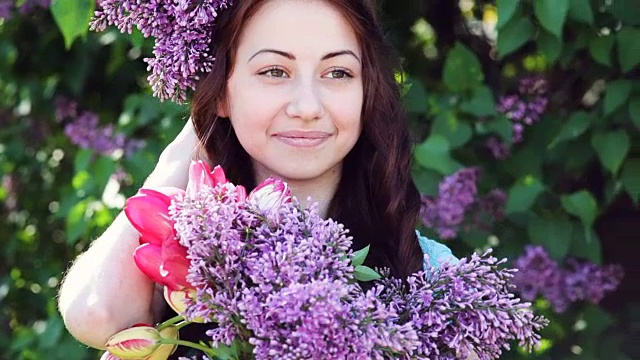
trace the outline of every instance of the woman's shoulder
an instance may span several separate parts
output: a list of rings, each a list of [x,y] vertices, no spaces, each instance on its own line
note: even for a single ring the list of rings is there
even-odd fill
[[[434,240],[432,240],[424,236],[416,229],[416,234],[422,251],[425,256],[425,268],[427,264],[433,268],[439,268],[444,262],[453,263],[457,263],[458,259],[453,254],[450,248],[445,245]]]

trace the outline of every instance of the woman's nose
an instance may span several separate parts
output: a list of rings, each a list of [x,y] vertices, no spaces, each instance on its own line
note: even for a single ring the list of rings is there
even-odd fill
[[[298,118],[304,120],[313,120],[321,118],[324,114],[324,110],[319,85],[315,79],[306,79],[298,78],[291,92],[291,100],[288,104],[286,110],[287,115],[292,118]]]

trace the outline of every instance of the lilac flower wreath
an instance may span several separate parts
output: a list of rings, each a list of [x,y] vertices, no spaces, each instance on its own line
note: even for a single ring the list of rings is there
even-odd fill
[[[114,25],[122,32],[131,33],[134,25],[142,32],[143,36],[155,38],[154,57],[144,59],[148,64],[147,70],[152,71],[148,78],[153,91],[153,95],[164,101],[168,99],[180,104],[186,101],[188,88],[194,90],[200,74],[211,71],[214,59],[210,51],[211,33],[219,10],[225,9],[234,4],[232,0],[109,0],[98,1],[99,8],[90,22],[90,29],[94,31],[104,31],[107,26]]]

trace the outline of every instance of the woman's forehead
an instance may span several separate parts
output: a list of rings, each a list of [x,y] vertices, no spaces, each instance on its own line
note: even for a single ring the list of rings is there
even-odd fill
[[[265,3],[257,12],[244,26],[239,42],[238,51],[239,59],[249,58],[262,49],[276,49],[288,52],[298,57],[318,57],[331,52],[346,50],[351,51],[360,57],[357,37],[351,25],[339,10],[324,0],[272,0]]]

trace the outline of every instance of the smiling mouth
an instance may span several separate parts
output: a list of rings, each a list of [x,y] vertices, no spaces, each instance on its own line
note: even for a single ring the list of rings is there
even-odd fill
[[[285,144],[296,147],[303,148],[309,148],[318,146],[327,141],[331,137],[331,133],[315,131],[311,132],[295,131],[287,131],[289,132],[276,133],[274,136],[275,138]]]

